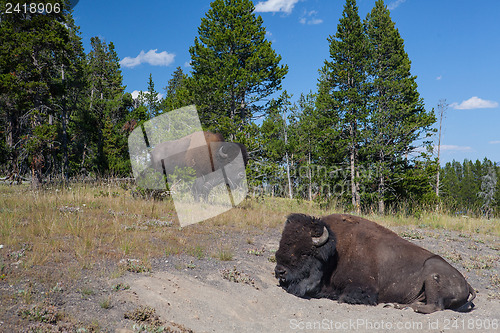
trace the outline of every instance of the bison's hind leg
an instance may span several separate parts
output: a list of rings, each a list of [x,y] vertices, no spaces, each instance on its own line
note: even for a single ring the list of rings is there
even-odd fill
[[[435,273],[427,277],[424,283],[425,303],[417,301],[409,305],[416,312],[427,314],[445,309],[443,299],[440,294],[440,278],[439,274]]]
[[[425,304],[418,302],[412,303],[410,306],[417,312],[426,314],[446,309],[455,309],[467,302],[469,291],[469,286],[461,274],[441,258],[436,256],[427,260],[423,272],[425,277],[424,284]]]
[[[350,304],[357,304],[374,305],[378,305],[378,293],[369,287],[361,287],[353,285],[348,285],[343,291],[339,298],[339,302],[342,302]]]

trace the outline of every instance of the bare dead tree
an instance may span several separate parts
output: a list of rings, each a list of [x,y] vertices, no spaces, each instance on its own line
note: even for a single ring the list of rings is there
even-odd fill
[[[438,103],[439,126],[438,138],[437,155],[437,163],[438,165],[436,179],[436,196],[440,197],[439,196],[440,180],[440,149],[441,145],[442,129],[442,125],[445,114],[449,104],[446,103],[446,99],[441,99]]]

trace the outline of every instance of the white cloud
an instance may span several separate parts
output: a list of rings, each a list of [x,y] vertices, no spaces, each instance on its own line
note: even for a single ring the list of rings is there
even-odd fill
[[[283,12],[289,14],[291,13],[295,5],[299,0],[265,0],[267,1],[262,1],[256,4],[255,7],[255,12]]]
[[[455,102],[449,105],[455,109],[460,109],[464,110],[469,109],[492,108],[495,108],[499,106],[498,102],[486,100],[481,99],[476,96],[474,96],[467,100],[463,101],[459,104]]]
[[[440,149],[441,153],[448,152],[471,152],[475,150],[469,146],[447,145],[441,144]],[[426,152],[427,153],[428,151],[426,147],[417,147],[411,151],[409,155],[414,156],[412,157],[417,157],[422,153]],[[432,145],[433,153],[437,156],[438,149],[438,145]]]
[[[321,19],[316,18],[316,16],[318,13],[317,11],[313,10],[308,12],[306,11],[304,11],[304,13],[300,19],[299,21],[302,25],[303,24],[315,25],[323,23],[323,20]]]
[[[321,19],[317,19],[315,18],[310,20],[306,23],[313,25],[321,24],[324,21]]]
[[[489,144],[500,144],[500,140],[495,140],[493,141],[489,141]]]
[[[189,68],[191,68],[192,67],[191,62],[192,61],[187,61],[184,63],[184,67]]]
[[[472,151],[472,148],[468,146],[447,145],[441,145],[440,149],[442,150],[440,151]],[[436,151],[437,150],[437,146],[435,146]]]
[[[137,99],[139,95],[140,91],[136,90],[131,93],[133,99]]]
[[[266,31],[266,38],[273,43],[277,42],[276,41],[275,37],[274,39],[273,36],[272,32],[268,31]]]
[[[142,92],[138,90],[134,90],[131,94],[133,99],[137,99],[139,95],[140,92]],[[163,97],[164,99],[164,94],[160,93],[158,93],[158,100],[162,99]],[[147,91],[143,91],[143,94],[149,94],[149,92]]]
[[[442,75],[441,75],[437,77],[436,76],[436,80],[441,80],[442,79]]]
[[[139,55],[134,58],[126,57],[120,61],[120,65],[125,67],[132,68],[143,63],[147,63],[153,66],[168,66],[174,62],[175,54],[172,54],[165,51],[157,53],[157,48],[153,50],[149,50],[146,54],[142,49]]]
[[[407,0],[397,0],[393,2],[388,5],[387,4],[387,8],[390,10],[393,10],[397,8],[400,5],[406,1]]]

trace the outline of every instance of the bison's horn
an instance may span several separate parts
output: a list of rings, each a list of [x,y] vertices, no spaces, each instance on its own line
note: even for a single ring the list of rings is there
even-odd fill
[[[221,158],[226,159],[228,156],[229,155],[225,153],[223,149],[224,149],[224,146],[223,146],[219,149],[218,153]]]
[[[312,237],[312,241],[313,245],[317,246],[317,247],[322,245],[325,244],[328,239],[329,235],[328,231],[326,227],[324,227],[322,235],[319,237]]]

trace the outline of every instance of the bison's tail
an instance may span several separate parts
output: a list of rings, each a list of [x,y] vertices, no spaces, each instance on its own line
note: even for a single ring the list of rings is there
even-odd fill
[[[475,298],[476,297],[476,293],[469,283],[466,284],[468,284],[469,294],[471,297],[467,302],[458,308],[457,307],[456,311],[461,312],[468,312],[472,310],[475,306],[472,302]]]

